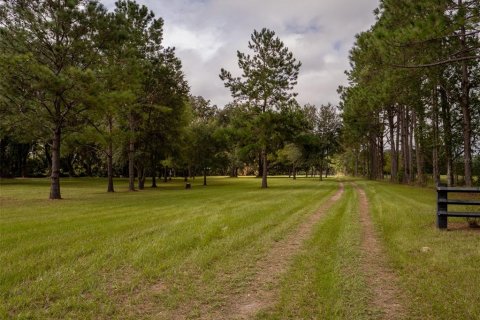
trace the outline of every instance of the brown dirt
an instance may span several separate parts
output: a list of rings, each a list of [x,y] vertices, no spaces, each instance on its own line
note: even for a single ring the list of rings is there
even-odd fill
[[[472,233],[480,233],[480,228],[478,227],[470,227],[467,221],[461,222],[456,222],[458,221],[453,222],[449,221],[448,224],[448,231],[458,231]]]
[[[368,201],[364,191],[355,185],[355,187],[359,195],[359,199],[360,221],[363,229],[362,242],[361,246],[362,250],[362,255],[361,259],[362,263],[361,267],[366,277],[367,284],[373,293],[371,304],[373,310],[381,313],[380,319],[401,319],[405,318],[405,311],[402,301],[404,301],[403,294],[396,284],[399,282],[393,270],[388,265],[384,251],[375,231],[369,212]]]
[[[277,290],[276,286],[282,275],[286,270],[293,258],[300,248],[303,242],[311,236],[314,226],[337,200],[339,200],[344,189],[341,183],[339,190],[313,214],[308,217],[294,232],[278,242],[272,247],[264,258],[258,261],[255,269],[258,270],[254,278],[250,283],[244,293],[237,295],[233,295],[228,298],[224,306],[212,319],[250,319],[258,312],[272,306],[276,302]]]

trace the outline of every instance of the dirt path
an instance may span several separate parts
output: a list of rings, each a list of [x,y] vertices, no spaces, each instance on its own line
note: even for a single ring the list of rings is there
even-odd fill
[[[244,294],[230,297],[226,302],[224,308],[212,318],[219,319],[250,319],[258,312],[271,306],[276,302],[277,290],[275,286],[278,282],[290,263],[295,254],[300,248],[303,242],[311,236],[314,226],[331,207],[335,202],[339,200],[344,190],[344,186],[340,182],[340,187],[336,194],[326,201],[319,210],[310,216],[299,226],[297,230],[275,244],[264,258],[258,261],[256,267],[257,273]]]
[[[368,200],[364,191],[356,185],[354,185],[359,195],[359,199],[360,221],[363,229],[362,242],[362,263],[361,268],[366,276],[366,280],[374,295],[371,304],[375,311],[381,312],[381,319],[401,319],[405,318],[405,311],[402,304],[403,298],[403,294],[397,286],[398,280],[392,269],[388,265],[386,257],[382,247],[377,237],[369,212]]]

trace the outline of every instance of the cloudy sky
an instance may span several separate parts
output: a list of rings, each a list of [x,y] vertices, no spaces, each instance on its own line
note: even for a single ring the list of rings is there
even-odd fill
[[[232,100],[229,91],[218,77],[222,67],[237,75],[241,74],[237,66],[236,51],[248,52],[247,44],[254,29],[259,30],[264,27],[274,30],[279,37],[302,63],[296,90],[300,104],[310,103],[318,105],[329,102],[338,103],[337,86],[346,83],[345,70],[349,67],[348,52],[353,44],[355,34],[368,29],[374,22],[373,11],[378,4],[378,0],[231,0],[136,0],[151,9],[157,17],[162,17],[165,22],[164,30],[165,46],[174,46],[183,64],[184,71],[191,87],[192,94],[200,95],[221,107]],[[102,0],[108,8],[113,8],[115,0]]]

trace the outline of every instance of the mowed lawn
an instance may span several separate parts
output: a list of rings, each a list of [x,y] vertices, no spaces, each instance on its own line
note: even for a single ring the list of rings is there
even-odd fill
[[[399,281],[397,285],[404,294],[404,300],[400,296],[398,301],[405,309],[401,319],[480,319],[480,229],[470,229],[464,218],[449,218],[449,231],[440,231],[435,227],[436,191],[432,188],[423,188],[371,181],[353,180],[365,190],[369,201],[369,209],[379,240],[385,251],[389,265],[396,274]],[[280,298],[274,309],[261,316],[270,319],[383,319],[383,312],[372,307],[372,288],[368,288],[361,266],[361,227],[359,223],[358,198],[349,183],[345,181],[346,191],[342,200],[334,206],[328,216],[319,222],[311,239],[307,241],[282,281]],[[477,206],[467,210],[480,210]]]
[[[222,302],[224,296],[242,290],[254,272],[255,261],[271,246],[315,210],[338,189],[338,183],[330,180],[320,182],[316,179],[304,179],[270,178],[268,190],[261,190],[259,178],[209,178],[209,186],[201,187],[201,178],[194,181],[192,190],[185,190],[182,179],[160,184],[160,188],[130,193],[126,191],[127,181],[116,180],[117,193],[106,194],[106,181],[102,179],[62,179],[62,201],[48,201],[48,179],[27,179],[1,180],[0,244],[0,318],[139,318],[143,317],[166,318],[178,308],[189,308],[183,312],[193,317],[206,306],[213,309]]]
[[[423,188],[368,181],[356,182],[365,189],[370,203],[370,211],[377,230],[386,250],[390,261],[400,280],[401,285],[407,295],[408,319],[480,319],[480,229],[470,229],[464,218],[449,218],[449,231],[436,230],[436,191],[432,188]],[[474,211],[480,208],[471,206],[467,208],[457,208]]]
[[[193,319],[215,314],[230,297],[252,289],[256,263],[279,240],[283,238],[338,190],[337,180],[269,178],[269,190],[260,190],[260,180],[253,178],[209,178],[209,186],[201,187],[201,179],[194,181],[192,190],[185,190],[182,179],[160,184],[160,188],[128,193],[126,180],[116,180],[118,193],[106,194],[106,181],[102,179],[63,179],[62,184],[63,201],[48,201],[48,179],[3,180],[1,186],[0,243],[0,318],[99,319],[113,318],[130,319],[146,318],[169,319],[179,315]],[[463,219],[448,219],[454,230],[438,231],[435,226],[435,190],[360,180],[354,181],[366,191],[373,222],[389,263],[399,279],[398,287],[404,292],[405,319],[480,319],[480,230],[467,229]],[[260,319],[379,319],[383,312],[372,307],[372,290],[362,273],[361,256],[362,227],[359,222],[358,195],[348,179],[343,179],[345,191],[342,197],[314,227],[313,233],[295,256],[279,283],[271,288],[277,292],[275,304],[256,315]]]

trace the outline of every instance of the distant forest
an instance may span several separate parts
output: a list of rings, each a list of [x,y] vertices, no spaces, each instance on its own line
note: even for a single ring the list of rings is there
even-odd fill
[[[2,0],[0,7],[0,177],[51,177],[50,199],[60,199],[60,177],[96,176],[108,178],[107,191],[114,192],[114,177],[129,177],[129,190],[144,189],[147,175],[154,188],[159,178],[166,181],[173,176],[190,177],[202,174],[207,185],[207,175],[256,175],[262,178],[262,187],[267,187],[267,174],[290,175],[294,180],[298,174],[320,177],[325,174],[336,173],[424,185],[433,180],[436,184],[443,175],[449,185],[474,185],[480,183],[480,1],[463,1],[428,0],[382,1],[375,13],[377,21],[368,31],[358,34],[350,55],[351,69],[347,71],[349,84],[338,89],[341,99],[339,105],[300,105],[296,99],[295,88],[301,65],[273,30],[254,30],[248,43],[249,52],[237,54],[241,75],[234,75],[226,70],[212,70],[232,93],[232,101],[224,106],[216,106],[202,96],[192,96],[180,61],[173,48],[163,46],[163,20],[156,17],[147,7],[130,0],[117,1],[115,11],[108,11],[100,2],[87,0],[51,1]]]

